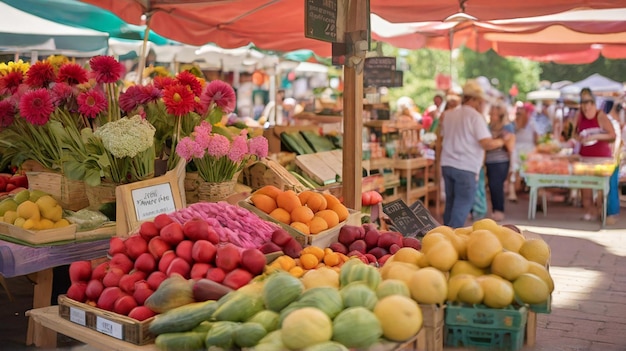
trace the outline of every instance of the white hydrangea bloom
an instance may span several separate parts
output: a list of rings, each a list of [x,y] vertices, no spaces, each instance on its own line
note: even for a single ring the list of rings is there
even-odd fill
[[[122,118],[116,121],[110,122],[99,128],[95,133],[96,136],[101,138],[104,146],[114,157],[118,158],[129,157],[131,158],[153,146],[154,140],[155,128],[146,120],[139,115],[128,118]]]

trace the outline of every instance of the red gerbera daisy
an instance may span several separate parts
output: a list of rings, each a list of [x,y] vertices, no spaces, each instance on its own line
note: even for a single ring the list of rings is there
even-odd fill
[[[216,107],[221,109],[223,113],[229,113],[233,112],[236,104],[236,96],[233,88],[228,84],[220,80],[213,80],[208,84],[201,97],[201,102],[208,107],[212,106],[214,103]]]
[[[111,56],[96,56],[91,58],[89,62],[92,70],[94,74],[95,78],[98,83],[114,83],[118,81],[121,77],[124,71],[123,65]]]
[[[49,62],[45,61],[38,61],[31,66],[28,71],[26,75],[26,84],[33,88],[37,88],[48,87],[49,84],[55,81],[56,78],[54,68]]]
[[[53,100],[47,89],[42,88],[30,91],[24,94],[20,100],[19,107],[21,115],[30,123],[34,125],[43,125],[47,123],[54,109]]]
[[[177,84],[177,82],[175,78],[167,76],[156,76],[153,80],[153,85],[158,89],[163,90],[168,86]]]
[[[24,76],[21,71],[12,71],[1,77],[0,78],[0,95],[11,95],[15,93],[20,85],[24,80]]]
[[[82,93],[77,97],[77,101],[79,105],[78,112],[92,119],[97,117],[97,115],[106,109],[108,105],[106,97],[100,90],[93,89]]]
[[[55,83],[51,90],[51,94],[53,101],[54,105],[58,107],[64,104],[67,104],[72,99],[73,95],[73,88],[66,83]]]
[[[163,98],[166,108],[167,112],[173,115],[177,116],[181,116],[190,112],[193,111],[195,104],[194,95],[188,87],[178,84],[172,85],[165,88],[163,94]]]
[[[119,97],[119,105],[121,109],[127,113],[133,110],[140,104],[139,100],[139,96],[141,92],[141,86],[135,85],[127,88],[126,92],[121,93]]]
[[[155,102],[161,99],[162,97],[162,91],[153,85],[145,85],[147,86],[142,86],[141,93],[139,96],[139,99],[140,103],[145,104],[151,102]]]
[[[175,77],[178,83],[189,87],[192,92],[199,97],[202,92],[202,84],[200,80],[194,75],[188,71],[182,71]]]
[[[10,126],[13,122],[15,117],[16,111],[15,106],[8,100],[2,100],[0,103],[0,128],[4,128]]]
[[[65,63],[60,67],[59,72],[57,78],[57,82],[64,82],[70,85],[75,85],[84,83],[88,81],[88,72],[83,68],[79,65],[75,63]]]

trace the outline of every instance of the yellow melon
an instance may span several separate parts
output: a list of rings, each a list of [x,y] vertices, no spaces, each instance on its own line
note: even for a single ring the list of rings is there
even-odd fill
[[[491,274],[476,278],[482,288],[483,292],[484,292],[483,303],[489,307],[494,308],[503,308],[511,304],[514,299],[514,291],[512,283],[496,275]]]
[[[501,226],[498,231],[492,232],[497,236],[501,243],[504,249],[514,252],[518,252],[525,241],[524,236],[518,233],[510,228],[503,226]]]
[[[425,255],[431,247],[440,241],[445,240],[445,241],[449,241],[448,237],[445,234],[437,232],[429,232],[431,233],[427,234],[422,238],[421,243],[421,250]]]
[[[426,254],[429,265],[438,269],[445,272],[450,270],[455,263],[457,262],[458,258],[458,254],[453,245],[450,241],[446,240],[441,240],[432,246]]]
[[[478,304],[482,302],[484,298],[484,292],[479,282],[474,278],[462,284],[459,289],[457,295],[457,300],[460,302],[470,304]]]
[[[447,301],[458,301],[457,298],[459,289],[468,281],[474,281],[476,277],[469,274],[458,274],[449,278],[448,282]]]
[[[474,230],[469,236],[467,243],[467,257],[469,261],[477,267],[481,268],[485,268],[489,266],[496,255],[501,252],[503,248],[502,245],[496,236],[490,230]]]
[[[443,272],[433,267],[424,267],[410,274],[409,288],[412,298],[419,303],[428,304],[442,304],[447,297],[447,284],[446,277]]]
[[[450,271],[450,277],[461,274],[469,274],[477,277],[486,274],[486,270],[475,266],[471,262],[464,260],[458,260],[453,266]]]
[[[407,340],[416,335],[422,327],[423,319],[421,308],[414,300],[408,297],[400,295],[390,295],[378,301],[373,311],[379,321],[385,338],[389,340],[399,342]]]
[[[515,294],[522,302],[530,304],[538,304],[545,303],[548,299],[550,295],[549,287],[547,285],[540,277],[530,273],[526,273],[519,276],[513,283],[513,287]]]
[[[497,254],[494,258],[491,264],[491,273],[495,274],[507,280],[512,281],[522,274],[528,271],[529,264],[527,259],[515,252],[508,251],[504,251]]]
[[[529,261],[528,273],[534,274],[543,280],[547,285],[549,289],[550,293],[554,290],[554,282],[549,272],[546,267],[536,262]]]
[[[527,239],[522,245],[519,251],[520,254],[530,261],[533,261],[545,266],[549,262],[550,256],[550,247],[544,240],[540,239]]]
[[[404,262],[412,264],[417,266],[420,259],[424,254],[421,252],[411,247],[402,247],[393,255],[394,261],[399,262]]]

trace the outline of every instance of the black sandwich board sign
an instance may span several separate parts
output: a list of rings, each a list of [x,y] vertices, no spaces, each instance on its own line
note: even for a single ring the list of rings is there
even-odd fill
[[[383,205],[383,212],[390,217],[392,229],[399,232],[408,237],[423,237],[427,232],[440,225],[432,216],[428,210],[421,201],[417,201],[410,206],[407,206],[402,199],[398,199]]]

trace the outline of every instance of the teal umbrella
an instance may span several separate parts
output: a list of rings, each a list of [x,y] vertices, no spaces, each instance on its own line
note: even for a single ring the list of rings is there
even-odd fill
[[[307,62],[318,63],[326,65],[331,65],[331,59],[329,58],[323,57],[316,54],[311,50],[306,49],[297,50],[288,52],[280,56],[284,60],[294,61],[301,62]]]
[[[145,36],[145,26],[132,25],[127,23],[111,12],[103,9],[96,6],[75,0],[3,0],[3,2],[23,11],[54,22],[63,24],[74,27],[87,28],[108,33],[111,38],[143,40]],[[158,45],[170,44],[174,42],[151,31],[149,33],[148,40]]]

